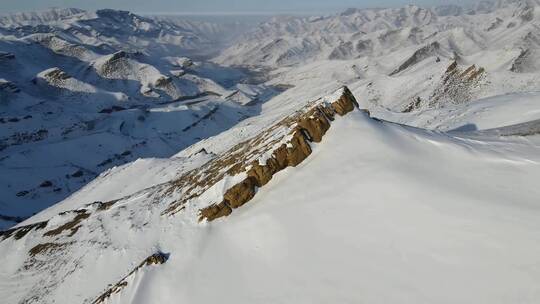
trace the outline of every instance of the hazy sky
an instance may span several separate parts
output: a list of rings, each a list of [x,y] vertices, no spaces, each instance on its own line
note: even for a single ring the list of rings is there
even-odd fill
[[[86,9],[111,8],[150,13],[162,12],[173,13],[246,13],[250,12],[267,13],[316,13],[333,12],[350,7],[383,7],[409,4],[428,5],[454,3],[469,3],[475,0],[355,0],[0,0],[0,12],[5,13],[19,11],[41,10],[51,7],[74,7]]]

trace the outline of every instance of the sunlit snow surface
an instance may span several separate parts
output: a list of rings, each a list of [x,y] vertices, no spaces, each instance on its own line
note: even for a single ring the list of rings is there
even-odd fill
[[[510,9],[473,16],[440,18],[446,41],[441,54],[433,54],[397,75],[387,76],[424,43],[409,43],[410,26],[425,26],[429,35],[434,16],[414,7],[384,11],[382,17],[364,25],[370,39],[378,39],[380,33],[395,31],[380,26],[405,14],[408,24],[396,34],[398,45],[377,45],[372,56],[346,56],[340,60],[327,60],[340,37],[334,37],[318,52],[288,52],[304,40],[295,37],[292,44],[270,50],[270,62],[286,52],[285,62],[298,60],[302,65],[274,65],[264,86],[240,85],[220,87],[234,71],[207,64],[197,64],[186,78],[205,89],[219,90],[227,99],[208,97],[154,104],[146,111],[134,108],[112,113],[97,125],[100,133],[39,145],[27,152],[24,147],[9,148],[22,154],[9,160],[12,169],[0,171],[0,181],[25,182],[35,187],[46,176],[24,173],[24,155],[44,166],[56,165],[68,151],[69,160],[97,164],[111,155],[122,153],[131,143],[119,138],[151,139],[141,155],[153,157],[115,163],[81,189],[19,225],[49,221],[45,230],[34,230],[18,241],[12,237],[0,242],[0,302],[4,303],[90,303],[150,255],[160,251],[170,257],[165,264],[142,268],[127,279],[128,286],[108,299],[107,303],[405,303],[536,303],[540,302],[540,187],[540,97],[537,72],[514,73],[507,70],[519,52],[519,44],[533,24],[527,22],[506,28],[521,17],[512,15],[513,5]],[[270,183],[259,189],[254,199],[228,217],[209,223],[198,223],[199,208],[222,199],[224,185],[240,181],[244,176],[228,177],[173,217],[161,214],[179,195],[161,196],[163,184],[201,166],[240,142],[249,139],[322,95],[330,101],[338,96],[331,93],[346,84],[371,116],[358,110],[335,120],[321,143],[312,145],[313,153],[297,167],[277,173]],[[486,81],[468,102],[423,107],[406,114],[401,111],[415,96],[429,97],[453,59],[447,45],[461,49],[460,66],[475,64],[486,67]],[[293,33],[324,41],[309,31],[320,22],[339,32],[356,16],[372,16],[376,11],[351,11],[339,16],[295,19],[263,25],[259,30],[279,36],[283,25],[293,25]],[[50,238],[43,233],[73,219],[73,210],[86,207],[91,214],[71,238],[67,232]],[[261,45],[247,45],[245,39],[216,59],[259,61]],[[95,112],[124,98],[113,89],[98,92],[113,99],[75,105],[93,113],[84,119],[101,117]],[[217,105],[223,111],[176,141],[164,141],[164,133],[181,130],[208,114]],[[64,249],[30,258],[29,249],[48,242],[69,242]],[[268,87],[286,85],[289,89],[251,109],[249,104]],[[167,58],[146,76],[153,79],[184,63],[183,58]],[[485,31],[495,16],[505,17],[505,24],[489,34],[489,49],[478,48],[485,42],[475,31]],[[110,209],[98,212],[92,202],[122,199]],[[50,16],[30,16],[36,23],[74,13],[58,11]],[[95,153],[87,147],[104,141],[107,145],[106,155]],[[37,123],[65,125],[64,121],[36,116]],[[71,88],[94,90],[84,83],[70,80]],[[8,23],[14,25],[27,18],[19,15]],[[31,75],[44,70],[39,61]],[[28,104],[15,104],[17,114]],[[453,28],[465,21],[467,29]],[[138,86],[121,89],[139,92]],[[144,122],[137,119],[140,114],[146,114]],[[143,61],[132,66],[148,66]],[[63,108],[52,101],[55,110]],[[60,116],[69,121],[72,114]]]
[[[200,225],[182,216],[163,218],[144,210],[145,194],[140,194],[110,210],[110,214],[120,214],[114,219],[105,214],[97,217],[113,247],[90,251],[82,257],[82,266],[46,298],[56,298],[56,303],[74,303],[102,288],[100,277],[116,277],[134,261],[139,261],[152,247],[171,254],[168,262],[137,274],[125,290],[110,299],[111,303],[175,303],[182,301],[193,303],[212,303],[219,301],[242,303],[296,302],[307,303],[350,302],[391,303],[536,303],[539,295],[540,227],[539,191],[535,184],[540,175],[539,138],[485,138],[480,141],[376,121],[357,110],[333,123],[323,142],[314,147],[314,153],[299,166],[278,174],[268,185],[260,189],[255,199],[224,220]],[[18,293],[26,293],[23,283],[35,279],[19,277],[20,288],[8,282],[13,268],[3,272],[3,298],[16,299]],[[16,265],[22,255],[5,241],[0,248],[7,265]],[[83,228],[79,240],[101,238]],[[76,252],[87,250],[84,241]]]
[[[180,299],[187,302],[208,303],[219,301],[242,303],[286,302],[292,299],[297,303],[360,302],[391,303],[535,303],[539,297],[540,263],[540,212],[538,200],[540,193],[535,184],[540,175],[538,147],[519,140],[515,142],[486,141],[478,143],[371,121],[364,115],[356,112],[334,124],[325,142],[317,146],[313,155],[298,168],[289,170],[261,190],[254,201],[227,220],[207,225],[194,236],[200,245],[191,258],[186,259],[181,249],[172,244],[162,245],[172,252],[178,252],[160,272],[151,272],[142,280],[136,303],[147,303],[152,300],[167,303]]]

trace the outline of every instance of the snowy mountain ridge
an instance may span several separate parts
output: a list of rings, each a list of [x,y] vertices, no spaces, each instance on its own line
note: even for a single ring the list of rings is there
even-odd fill
[[[533,304],[536,272],[522,269],[536,263],[540,248],[529,242],[536,232],[538,216],[527,208],[536,206],[537,191],[530,192],[534,178],[515,186],[511,192],[498,186],[525,175],[532,177],[540,176],[537,136],[524,141],[519,137],[470,137],[465,133],[440,133],[402,126],[371,118],[368,112],[358,110],[346,88],[312,101],[299,101],[298,92],[287,92],[270,101],[271,105],[261,117],[253,117],[223,133],[194,146],[168,163],[192,161],[192,168],[169,167],[161,170],[181,173],[178,177],[111,201],[93,201],[110,184],[112,192],[126,180],[104,175],[100,178],[106,182],[72,200],[61,203],[13,229],[2,233],[0,249],[8,266],[2,274],[2,296],[9,303],[143,303],[155,300],[171,303],[179,298],[209,304],[218,298],[248,303],[255,296],[268,300],[281,298],[275,292],[280,286],[303,300],[332,299],[343,295],[352,300],[377,298],[378,290],[386,289],[385,298],[398,301],[401,294],[417,297],[441,298],[472,303],[480,299],[518,298]],[[323,271],[323,275],[314,272],[307,281],[320,287],[320,293],[312,294],[309,287],[281,286],[303,276],[310,265]],[[461,293],[423,287],[435,278],[448,280],[450,291],[468,290],[466,298]],[[424,270],[414,279],[397,276],[400,271],[413,268],[424,267],[437,269],[436,275]],[[418,295],[388,287],[388,275],[394,284],[408,283],[423,294]],[[240,293],[221,293],[239,283],[251,287]],[[459,274],[444,275],[455,268],[466,269],[471,278],[465,281]],[[511,257],[492,244],[513,244]],[[476,292],[487,278],[498,287]],[[479,234],[493,227],[505,228],[505,233]],[[348,284],[343,288],[328,287],[327,279]],[[353,254],[341,256],[345,263],[329,254],[337,250]],[[371,279],[358,279],[359,269],[367,269]],[[284,160],[290,167],[279,172],[272,171]],[[331,249],[320,248],[319,237],[333,245]],[[385,243],[388,237],[399,243],[399,250]],[[410,257],[406,261],[395,260],[398,251]],[[264,286],[252,284],[254,278],[268,280]],[[434,164],[442,161],[452,164],[443,170]],[[151,162],[138,169],[142,172],[158,164]],[[404,153],[410,153],[407,164],[400,165]],[[456,264],[444,262],[453,257],[464,261]],[[384,191],[394,179],[396,183],[392,192]],[[515,199],[520,193],[516,204],[507,204],[508,197]],[[268,267],[279,262],[281,266],[272,272]],[[396,192],[414,199],[395,198]],[[512,258],[520,259],[520,266],[513,266]],[[464,184],[475,184],[463,194]],[[448,241],[463,245],[448,248]],[[321,252],[306,258],[305,252]],[[345,242],[337,236],[347,232]],[[365,287],[361,296],[353,291]],[[525,224],[516,226],[516,217]],[[355,181],[359,172],[366,176]],[[326,231],[318,237],[313,231]]]
[[[167,157],[205,137],[216,134],[258,111],[258,102],[263,102],[280,91],[271,87],[249,83],[252,76],[244,70],[221,66],[188,57],[191,52],[203,53],[201,49],[218,49],[222,40],[215,41],[213,37],[227,31],[227,26],[180,20],[161,21],[123,11],[105,10],[90,12],[74,9],[56,9],[44,12],[17,14],[0,19],[0,157],[0,189],[4,194],[0,199],[0,226],[5,228],[65,198],[107,169],[133,161],[140,157]],[[57,151],[72,150],[70,157],[62,159]],[[32,163],[42,163],[41,167],[32,167]]]
[[[35,217],[22,226],[2,232],[2,240],[0,244],[5,245],[28,238],[39,242],[44,228],[49,230],[43,236],[56,238],[45,243],[30,245],[27,257],[18,261],[24,263],[12,269],[22,267],[28,271],[37,271],[48,275],[53,274],[53,279],[42,276],[34,276],[31,290],[16,292],[9,297],[21,297],[16,301],[31,302],[38,298],[41,303],[55,300],[56,294],[66,286],[63,282],[82,270],[79,259],[87,257],[78,256],[90,248],[84,249],[96,237],[93,217],[103,214],[115,215],[108,210],[117,210],[116,206],[131,204],[143,197],[155,197],[152,201],[143,200],[136,203],[149,211],[150,218],[177,221],[194,224],[201,220],[210,221],[231,214],[232,210],[240,207],[253,198],[257,189],[268,183],[276,173],[288,167],[296,167],[312,153],[310,143],[321,142],[323,136],[330,127],[332,121],[356,109],[358,105],[348,88],[343,88],[330,95],[313,101],[296,104],[297,110],[291,115],[283,116],[287,112],[281,112],[275,124],[262,129],[257,135],[246,142],[233,143],[230,149],[208,160],[205,156],[206,152],[201,152],[191,156],[197,165],[193,169],[185,171],[177,178],[118,199],[105,202],[98,202],[77,206],[56,205],[47,213],[52,215],[53,209],[75,207],[73,210],[65,209],[60,213],[44,221],[37,222]],[[101,303],[112,294],[119,293],[124,286],[111,292],[104,291],[105,297],[94,293],[108,285],[103,285],[82,294],[64,294],[66,301],[74,301],[86,303]],[[88,222],[90,234],[80,234]],[[97,245],[102,250],[109,250],[107,245]],[[46,216],[43,212],[40,217]]]
[[[491,46],[498,47],[500,34],[514,41],[505,41],[506,45],[518,46],[524,42],[526,31],[533,31],[538,18],[534,12],[538,5],[538,1],[499,1],[488,4],[481,2],[476,7],[490,7],[490,9],[478,9],[467,12],[463,9],[454,14],[444,13],[445,7],[430,9],[411,5],[399,8],[375,9],[350,9],[340,14],[320,17],[278,17],[262,24],[256,29],[248,33],[238,42],[215,59],[220,62],[234,61],[236,55],[241,54],[240,58],[246,58],[244,64],[277,66],[284,66],[324,59],[351,59],[367,56],[380,57],[400,50],[406,47],[419,46],[435,42],[440,43],[452,53],[465,56]]]
[[[338,15],[309,17],[279,16],[242,35],[223,42],[225,27],[167,17],[140,16],[129,12],[106,10],[90,12],[70,10],[11,16],[0,29],[0,221],[7,229],[0,232],[0,298],[7,303],[199,303],[457,303],[537,303],[540,298],[538,179],[540,175],[540,78],[537,1],[483,1],[471,8],[450,6],[428,9],[415,6],[385,9],[350,9]]]
[[[302,72],[304,78],[321,77],[325,68],[340,65],[343,79],[355,78],[361,88],[362,96],[370,102],[369,109],[385,115],[381,108],[394,112],[422,111],[437,107],[515,92],[540,90],[538,64],[540,41],[536,30],[540,24],[537,1],[481,1],[471,8],[451,7],[424,8],[412,5],[399,8],[365,9],[350,9],[340,14],[316,17],[277,17],[249,32],[215,58],[216,62],[254,66],[265,66],[271,69],[276,83],[285,83],[296,80]],[[462,77],[451,71],[474,72],[474,77]],[[457,69],[450,69],[456,64]]]
[[[0,24],[4,27],[15,27],[36,25],[55,24],[60,24],[68,22],[72,20],[78,20],[89,19],[95,16],[95,15],[80,9],[74,8],[54,8],[38,12],[29,12],[13,13],[4,15],[0,15]]]

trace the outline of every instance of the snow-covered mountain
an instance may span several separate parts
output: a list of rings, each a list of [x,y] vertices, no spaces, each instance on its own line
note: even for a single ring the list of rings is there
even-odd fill
[[[540,50],[540,38],[537,34],[540,23],[539,5],[537,1],[513,1],[479,2],[471,8],[448,6],[433,8],[423,8],[411,5],[400,8],[378,9],[350,9],[340,14],[320,17],[276,17],[248,33],[214,59],[217,62],[253,66],[265,66],[275,69],[274,74],[281,78],[280,82],[287,82],[291,75],[297,75],[302,71],[306,78],[317,73],[319,66],[340,64],[343,68],[342,72],[364,80],[363,96],[371,101],[374,107],[385,107],[397,112],[436,106],[440,104],[454,103],[518,91],[540,90],[538,62]],[[473,77],[458,77],[463,73]]]
[[[62,10],[41,14],[19,14],[4,18],[0,43],[0,123],[4,147],[0,152],[0,217],[9,227],[30,211],[49,207],[0,234],[0,299],[7,303],[292,303],[537,303],[540,299],[539,191],[535,184],[540,175],[540,98],[537,33],[539,4],[535,1],[481,1],[472,7],[447,6],[435,8],[350,9],[338,15],[317,17],[276,17],[223,47],[211,26],[196,27],[195,49],[209,43],[221,53],[210,60],[192,57],[182,39],[182,21],[161,17],[142,17],[127,12]],[[177,38],[146,43],[168,33]],[[116,24],[125,26],[115,34],[106,29]]]
[[[132,52],[140,52],[153,55],[176,52],[188,55],[199,55],[211,49],[214,53],[220,44],[226,44],[242,30],[242,23],[219,24],[174,18],[156,17],[145,17],[126,11],[104,9],[93,12],[76,9],[51,9],[47,11],[12,14],[0,17],[1,34],[18,37],[27,36],[33,34],[56,34],[59,38],[75,44],[82,44],[106,51],[112,48]]]
[[[250,73],[186,57],[194,51],[209,49],[217,50],[224,41],[213,39],[217,34],[226,37],[227,26],[170,19],[166,21],[136,15],[128,12],[108,10],[89,12],[74,9],[54,10],[37,13],[21,13],[0,18],[0,189],[0,227],[5,228],[63,199],[111,167],[133,161],[140,157],[168,157],[199,140],[215,134],[258,112],[261,103],[279,91],[267,86],[249,84]]]
[[[352,59],[360,57],[379,57],[401,51],[407,48],[418,48],[436,42],[449,52],[448,56],[466,56],[490,48],[499,48],[504,45],[508,48],[529,46],[535,48],[539,47],[526,34],[533,32],[540,17],[535,14],[537,1],[504,1],[504,6],[501,0],[488,8],[467,11],[457,6],[446,6],[429,9],[411,5],[400,8],[376,9],[350,9],[338,15],[315,17],[276,17],[262,24],[256,29],[245,34],[241,40],[220,55],[216,60],[222,62],[257,65],[284,66],[324,59]]]
[[[537,299],[539,273],[536,267],[540,251],[536,241],[539,219],[535,179],[540,177],[540,137],[500,136],[487,133],[438,133],[377,120],[357,108],[353,96],[345,89],[320,98],[301,99],[307,92],[294,88],[269,101],[264,112],[215,137],[198,143],[171,159],[139,161],[101,176],[77,194],[32,218],[19,227],[3,233],[0,248],[4,260],[0,293],[7,303],[173,303],[181,299],[186,302],[211,303],[217,300],[243,303],[280,301],[293,296],[300,302],[385,300],[400,303],[431,301],[474,303],[483,300],[495,303],[521,302],[534,303]],[[306,94],[315,96],[331,88],[333,84]],[[504,120],[491,120],[490,128],[504,126]],[[469,112],[469,122],[479,118],[474,112]]]

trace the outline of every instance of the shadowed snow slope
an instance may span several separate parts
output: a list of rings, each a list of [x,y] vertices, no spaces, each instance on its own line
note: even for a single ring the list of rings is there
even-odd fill
[[[4,257],[0,280],[0,296],[7,303],[19,303],[23,299],[31,299],[27,303],[90,303],[104,292],[108,284],[128,282],[106,299],[106,303],[274,303],[293,301],[297,303],[537,303],[540,298],[540,245],[539,241],[540,221],[539,191],[536,182],[540,176],[539,137],[489,137],[470,139],[378,121],[358,109],[342,117],[336,117],[321,143],[311,145],[313,152],[303,163],[277,173],[269,183],[258,190],[253,200],[227,217],[211,222],[196,223],[196,214],[201,200],[186,204],[185,211],[171,216],[160,214],[164,207],[178,199],[178,191],[164,196],[160,187],[145,190],[107,206],[103,204],[55,216],[43,227],[38,227],[17,239],[17,234],[5,238],[0,244],[0,255]],[[169,258],[165,264],[130,271],[141,261],[156,251],[166,253]],[[68,231],[53,234],[62,228]]]
[[[254,83],[242,84],[252,78],[251,74],[242,69],[218,66],[201,60],[206,52],[216,52],[234,31],[227,26],[204,22],[193,22],[171,17],[166,19],[140,16],[126,11],[104,10],[90,12],[74,9],[53,9],[48,11],[0,16],[0,229],[6,229],[67,197],[107,170],[136,160],[142,157],[169,157],[197,141],[224,131],[247,117],[258,114],[261,104],[280,92],[275,88]],[[197,59],[184,57],[195,53]],[[234,28],[242,27],[240,22]]]

